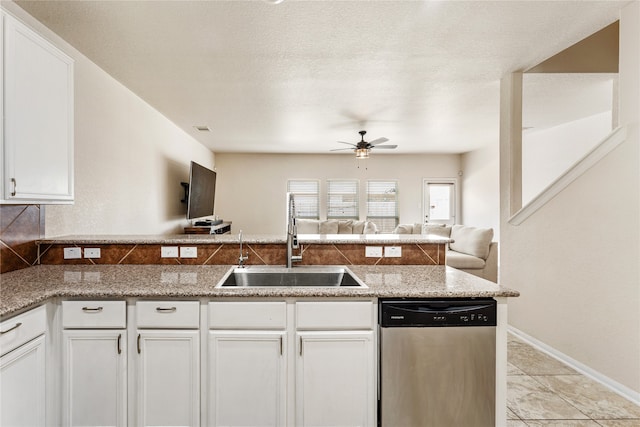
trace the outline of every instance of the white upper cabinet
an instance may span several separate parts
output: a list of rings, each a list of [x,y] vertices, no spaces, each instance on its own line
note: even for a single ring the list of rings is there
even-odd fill
[[[48,41],[13,17],[2,10],[1,30],[2,64],[2,111],[4,118],[2,125],[2,157],[0,178],[2,182],[0,202],[17,204],[34,203],[65,204],[73,202],[74,195],[73,174],[74,95],[73,88],[73,60]]]

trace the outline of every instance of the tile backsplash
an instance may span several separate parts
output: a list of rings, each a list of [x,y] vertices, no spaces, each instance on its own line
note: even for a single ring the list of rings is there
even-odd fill
[[[174,265],[178,264],[199,265],[230,265],[237,264],[240,251],[239,245],[231,243],[188,244],[197,250],[197,256],[193,258],[161,258],[161,244],[98,244],[80,245],[70,242],[66,244],[41,244],[41,264],[155,264]],[[365,244],[303,244],[303,259],[298,265],[445,265],[445,244],[400,244],[402,255],[398,257],[365,257]],[[249,253],[246,265],[285,265],[287,249],[285,244],[265,244],[245,243],[243,253]],[[87,247],[100,249],[100,258],[92,258],[64,259],[64,248],[77,247],[84,251]]]
[[[44,237],[45,226],[44,215],[44,205],[0,205],[0,273],[3,273],[29,267],[37,263],[38,250],[35,241]]]

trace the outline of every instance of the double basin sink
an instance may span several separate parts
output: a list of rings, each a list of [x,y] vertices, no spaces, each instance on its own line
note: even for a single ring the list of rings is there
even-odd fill
[[[289,268],[278,266],[250,266],[246,267],[233,267],[215,287],[220,288],[247,287],[333,287],[366,288],[368,287],[346,267],[342,266],[304,266]]]

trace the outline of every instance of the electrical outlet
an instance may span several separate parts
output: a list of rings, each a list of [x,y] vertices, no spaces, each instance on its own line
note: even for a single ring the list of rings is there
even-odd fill
[[[84,258],[90,258],[97,259],[101,257],[101,249],[99,248],[85,248],[84,251]]]
[[[161,258],[178,258],[179,254],[179,248],[176,246],[162,246],[161,249]]]
[[[180,247],[180,258],[197,258],[197,247]]]
[[[80,259],[82,258],[81,249],[82,248],[76,247],[69,247],[63,249],[63,253],[64,259]]]
[[[384,257],[389,257],[387,258],[394,257],[401,257],[401,252],[402,254],[401,247],[399,246],[390,246],[384,248]]]
[[[383,248],[378,246],[366,246],[365,249],[365,257],[370,257],[381,258],[383,254]]]

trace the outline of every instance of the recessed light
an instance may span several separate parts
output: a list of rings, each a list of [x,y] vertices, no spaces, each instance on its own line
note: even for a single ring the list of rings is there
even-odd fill
[[[194,126],[195,129],[201,132],[210,132],[211,130],[208,126],[204,125],[200,125],[202,126]]]

